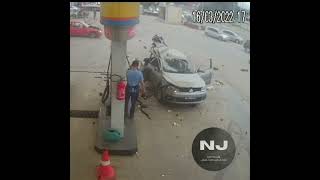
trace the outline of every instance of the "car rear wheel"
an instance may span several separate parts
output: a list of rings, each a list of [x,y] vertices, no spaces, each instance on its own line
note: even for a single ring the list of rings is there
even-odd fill
[[[89,36],[91,38],[95,38],[96,36],[96,34],[94,33],[90,33]]]

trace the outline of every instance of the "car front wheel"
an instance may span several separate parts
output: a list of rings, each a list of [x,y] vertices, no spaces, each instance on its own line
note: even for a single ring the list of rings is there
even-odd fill
[[[96,36],[96,34],[94,33],[90,33],[89,36],[91,38],[95,38]]]

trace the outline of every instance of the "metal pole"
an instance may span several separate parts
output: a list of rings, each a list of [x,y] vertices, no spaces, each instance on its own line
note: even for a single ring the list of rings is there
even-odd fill
[[[117,88],[118,80],[112,78],[111,89],[111,128],[117,129],[120,133],[121,137],[125,136],[124,135],[124,113],[125,101],[121,101],[116,98],[117,96]],[[113,40],[111,43],[112,60],[112,64],[111,68],[112,74],[115,74],[121,76],[124,80],[126,77],[126,59],[127,41],[117,41]]]

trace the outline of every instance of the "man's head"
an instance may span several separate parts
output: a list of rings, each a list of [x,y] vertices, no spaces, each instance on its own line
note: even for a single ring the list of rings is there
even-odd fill
[[[139,59],[138,61],[137,59],[133,61],[131,66],[137,68],[138,68],[139,64]]]

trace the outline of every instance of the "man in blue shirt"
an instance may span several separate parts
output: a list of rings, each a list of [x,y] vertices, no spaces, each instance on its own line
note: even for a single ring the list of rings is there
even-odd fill
[[[139,63],[139,61],[138,60],[134,60],[130,68],[127,72],[127,86],[126,90],[125,109],[125,113],[128,113],[128,104],[130,97],[131,99],[131,105],[129,118],[131,119],[134,117],[135,107],[136,102],[139,95],[140,85],[141,85],[142,94],[144,94],[145,90],[144,84],[144,80],[142,72],[138,69]]]

